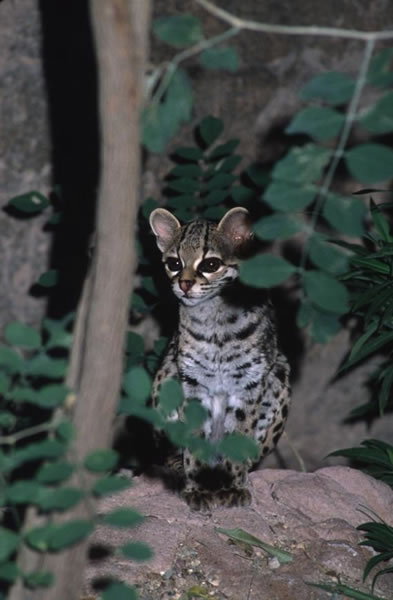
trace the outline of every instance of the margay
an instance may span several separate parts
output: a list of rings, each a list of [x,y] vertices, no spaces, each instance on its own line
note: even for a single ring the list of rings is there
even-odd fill
[[[154,396],[156,401],[160,385],[168,378],[175,377],[181,381],[185,399],[198,398],[207,412],[207,417],[199,434],[213,441],[220,440],[226,433],[239,432],[255,438],[260,447],[260,457],[264,457],[274,448],[284,428],[290,401],[289,368],[286,358],[278,349],[272,308],[268,300],[256,305],[251,290],[243,287],[237,282],[239,258],[251,236],[251,227],[247,209],[237,207],[227,212],[218,225],[206,220],[197,219],[182,226],[174,215],[162,208],[153,211],[149,219],[173,290],[180,303],[179,324],[160,369],[155,377]],[[251,496],[247,486],[247,474],[252,464],[249,459],[244,465],[218,456],[207,465],[197,461],[187,449],[183,455],[185,479],[183,495],[190,507],[196,510],[208,510],[214,505],[237,506],[250,504]],[[181,419],[184,406],[174,416]]]

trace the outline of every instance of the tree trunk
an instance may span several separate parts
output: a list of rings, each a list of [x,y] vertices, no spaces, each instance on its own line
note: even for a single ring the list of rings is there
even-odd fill
[[[72,367],[67,379],[77,395],[73,415],[76,437],[71,449],[72,461],[81,462],[90,450],[108,446],[122,377],[124,336],[126,330],[135,259],[134,234],[140,190],[139,177],[140,173],[139,118],[143,94],[143,83],[148,41],[148,28],[150,13],[150,0],[91,0],[90,5],[92,24],[95,38],[99,79],[101,151],[101,172],[96,223],[96,245],[90,273],[86,282],[78,312],[71,363]],[[86,542],[58,554],[42,557],[26,549],[21,554],[18,565],[24,570],[51,570],[57,579],[50,589],[29,592],[18,584],[11,590],[10,600],[41,599],[76,600],[81,590],[88,543]],[[61,520],[90,517],[91,504],[83,503],[65,514]],[[39,524],[36,515],[29,516],[28,528]],[[73,483],[81,485],[80,478]]]

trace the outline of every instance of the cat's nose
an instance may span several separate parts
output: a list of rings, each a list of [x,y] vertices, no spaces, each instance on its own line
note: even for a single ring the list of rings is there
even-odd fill
[[[195,283],[195,280],[183,279],[182,278],[179,282],[179,285],[181,289],[184,293],[187,293]]]

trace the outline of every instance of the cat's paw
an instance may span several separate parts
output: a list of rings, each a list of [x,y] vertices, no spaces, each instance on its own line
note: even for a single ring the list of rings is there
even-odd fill
[[[212,493],[205,491],[194,490],[192,491],[186,491],[182,493],[182,496],[185,500],[191,509],[191,510],[198,511],[205,513],[209,513],[214,505],[214,498]]]
[[[246,488],[231,487],[233,488],[224,489],[216,492],[215,497],[215,505],[223,507],[239,507],[246,506],[250,505],[251,501],[251,492]]]

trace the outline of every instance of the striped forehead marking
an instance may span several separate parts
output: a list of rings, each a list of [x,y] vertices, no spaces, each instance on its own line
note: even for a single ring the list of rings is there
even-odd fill
[[[193,221],[185,226],[182,232],[179,242],[179,250],[190,248],[194,250],[201,248],[203,249],[203,253],[206,253],[209,248],[210,236],[212,230],[214,226],[206,221]]]

